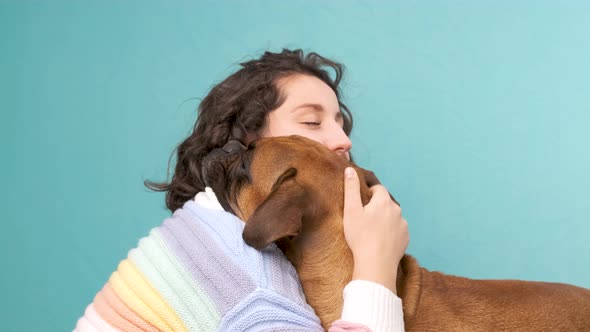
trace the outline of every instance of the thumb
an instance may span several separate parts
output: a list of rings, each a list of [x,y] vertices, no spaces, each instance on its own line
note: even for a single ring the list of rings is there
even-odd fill
[[[360,195],[360,185],[358,176],[355,170],[351,167],[347,167],[345,170],[344,182],[344,215],[350,215],[352,211],[356,210],[362,206]]]

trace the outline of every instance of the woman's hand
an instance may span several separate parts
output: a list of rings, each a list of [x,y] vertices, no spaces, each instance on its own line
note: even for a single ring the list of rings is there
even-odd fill
[[[398,265],[407,248],[409,241],[408,223],[401,215],[401,207],[392,201],[387,190],[381,185],[376,185],[370,188],[373,194],[369,203],[363,207],[361,200],[359,178],[353,168],[348,167],[345,171],[343,227],[347,243],[353,254],[354,260],[353,280],[358,279],[367,280],[379,283],[396,293],[396,281]]]

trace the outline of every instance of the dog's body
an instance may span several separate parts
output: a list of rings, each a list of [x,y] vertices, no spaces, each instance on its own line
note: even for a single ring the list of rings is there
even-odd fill
[[[447,275],[437,272],[432,272],[420,267],[413,257],[405,255],[400,263],[403,274],[398,278],[397,289],[403,304],[404,318],[407,331],[590,331],[590,290],[565,284],[508,280],[477,280]]]
[[[342,306],[342,290],[352,277],[353,259],[344,237],[342,223],[344,169],[349,166],[355,167],[361,181],[361,199],[365,205],[370,199],[369,186],[378,182],[372,173],[357,167],[315,142],[301,137],[293,136],[258,140],[249,150],[231,147],[209,159],[203,171],[208,182],[218,194],[222,205],[246,221],[243,237],[247,243],[257,248],[262,248],[275,241],[296,268],[307,300],[321,320],[324,327],[340,317]],[[432,272],[420,267],[414,258],[405,254],[398,268],[397,293],[403,303],[405,327],[409,331],[590,331],[590,290],[565,284],[503,280],[474,280]]]

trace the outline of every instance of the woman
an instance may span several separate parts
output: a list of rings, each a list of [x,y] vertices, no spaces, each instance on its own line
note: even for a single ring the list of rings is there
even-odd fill
[[[259,59],[243,63],[242,68],[214,87],[199,106],[199,115],[193,131],[178,147],[176,167],[170,183],[145,183],[152,189],[166,192],[166,205],[174,214],[138,242],[88,306],[76,326],[75,331],[278,331],[300,331],[321,330],[320,321],[306,302],[294,268],[275,245],[259,251],[247,246],[241,238],[244,222],[223,210],[211,188],[206,188],[201,175],[201,162],[208,153],[235,138],[245,145],[259,138],[297,134],[317,141],[344,158],[350,159],[352,119],[349,111],[339,99],[338,85],[342,75],[342,66],[314,53],[306,55],[300,50],[284,50],[280,53],[267,52]],[[345,197],[343,218],[345,237],[354,258],[353,280],[344,288],[344,302],[341,319],[331,324],[330,331],[404,331],[401,301],[395,294],[397,266],[409,242],[407,223],[383,186],[373,186],[371,200],[366,206],[361,205],[359,179],[351,167],[345,171]],[[325,70],[325,65],[335,70],[336,76],[333,81]]]
[[[347,107],[340,99],[339,83],[343,73],[342,65],[314,53],[305,54],[300,50],[284,50],[279,53],[266,52],[262,57],[241,64],[242,68],[215,86],[199,105],[199,115],[192,133],[178,146],[176,168],[170,183],[147,183],[148,187],[160,191],[166,191],[166,205],[173,212],[205,189],[200,171],[202,158],[212,150],[222,146],[230,139],[236,139],[247,145],[256,138],[297,134],[317,141],[336,153],[349,160],[352,143],[348,137],[352,129],[352,117]],[[353,281],[345,287],[342,320],[362,324],[376,331],[403,329],[401,302],[395,295],[395,285],[397,265],[392,266],[391,262],[399,262],[407,247],[409,238],[406,220],[401,215],[401,208],[390,200],[387,190],[382,185],[372,186],[373,197],[365,207],[361,204],[357,174],[350,167],[345,174],[345,191],[344,224],[345,237],[354,257]],[[335,79],[331,78],[323,67],[329,67],[335,71]]]

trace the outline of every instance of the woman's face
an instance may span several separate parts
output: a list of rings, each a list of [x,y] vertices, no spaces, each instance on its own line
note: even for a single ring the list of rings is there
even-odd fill
[[[286,97],[284,103],[278,108],[268,114],[266,127],[262,133],[262,137],[297,135],[303,136],[318,142],[350,161],[349,151],[353,144],[343,130],[343,120],[336,94],[328,85],[316,77],[298,74],[286,77],[278,81],[279,88]]]

